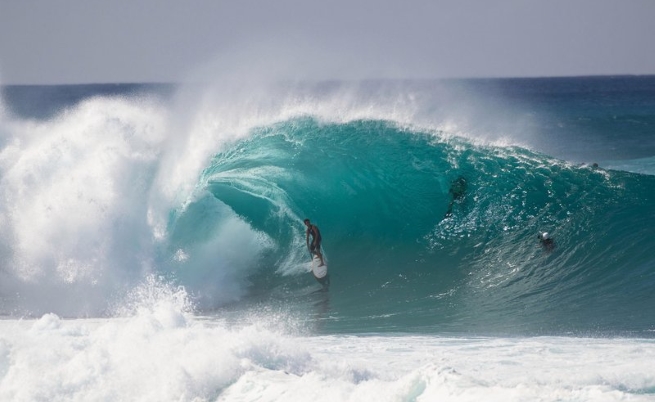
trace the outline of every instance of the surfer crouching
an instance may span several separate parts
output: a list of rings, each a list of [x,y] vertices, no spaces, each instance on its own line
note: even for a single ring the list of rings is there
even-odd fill
[[[306,243],[311,255],[317,255],[320,260],[320,266],[324,265],[323,257],[321,251],[320,252],[321,240],[322,240],[319,228],[315,225],[312,225],[309,219],[305,219],[304,222],[307,227],[306,236]],[[312,240],[310,245],[309,238],[311,234]]]

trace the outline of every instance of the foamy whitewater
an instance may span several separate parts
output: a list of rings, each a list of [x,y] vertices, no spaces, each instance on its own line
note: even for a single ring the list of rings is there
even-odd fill
[[[0,401],[585,401],[655,401],[655,164],[655,77],[590,77],[504,80],[237,83],[206,85],[145,85],[3,86],[0,120]],[[303,220],[306,216],[320,227],[331,281],[325,289],[311,276]],[[553,237],[554,247],[544,247],[536,236],[545,231]]]

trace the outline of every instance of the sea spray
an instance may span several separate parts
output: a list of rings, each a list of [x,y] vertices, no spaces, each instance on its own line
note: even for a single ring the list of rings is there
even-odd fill
[[[567,399],[588,400],[651,400],[655,384],[651,371],[654,348],[651,341],[638,339],[563,338],[558,337],[518,338],[407,336],[299,336],[251,325],[227,328],[220,320],[205,321],[190,317],[183,321],[161,320],[146,309],[133,316],[107,320],[64,320],[51,313],[33,321],[0,321],[0,399],[17,401],[50,400],[80,401],[137,399],[147,401],[171,400],[182,401],[236,401],[241,400],[294,401],[300,398],[321,401],[344,400],[375,400],[402,401],[445,399],[457,401],[538,399],[548,401]]]
[[[108,319],[87,319],[65,320],[54,314],[47,314],[36,320],[3,322],[0,340],[0,399],[20,401],[37,400],[66,400],[70,401],[139,399],[144,400],[214,400],[228,387],[242,376],[259,370],[289,372],[300,375],[306,371],[310,358],[306,350],[297,346],[292,338],[267,330],[263,324],[268,318],[260,316],[258,322],[231,328],[223,324],[203,321],[195,318],[191,313],[189,301],[182,289],[174,289],[155,278],[150,278],[131,293],[126,304],[118,309],[119,317]]]
[[[147,199],[162,136],[164,118],[156,105],[134,103],[119,99],[96,98],[85,101],[76,108],[46,122],[9,120],[5,147],[1,151],[1,191],[3,199],[0,211],[4,225],[1,241],[2,248],[7,251],[2,261],[2,294],[20,294],[18,304],[12,307],[15,301],[9,301],[3,307],[38,314],[45,308],[68,315],[96,314],[103,309],[102,304],[127,283],[139,279],[143,270],[148,270],[147,263],[153,246],[143,200]]]

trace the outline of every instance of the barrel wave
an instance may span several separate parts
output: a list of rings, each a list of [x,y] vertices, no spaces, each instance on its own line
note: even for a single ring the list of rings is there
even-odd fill
[[[389,121],[363,120],[335,123],[304,116],[259,128],[215,155],[198,180],[193,200],[170,214],[168,252],[176,257],[168,269],[212,308],[214,286],[207,280],[219,266],[239,272],[238,290],[231,300],[252,299],[255,303],[310,304],[325,307],[317,313],[325,331],[441,331],[499,333],[647,333],[653,329],[653,315],[647,307],[655,303],[655,242],[652,237],[655,177],[568,163],[518,147],[480,145],[437,131],[411,129]],[[329,292],[307,292],[317,285],[306,271],[308,260],[302,219],[308,217],[321,228],[333,283]],[[222,245],[224,263],[193,260],[202,250]],[[542,248],[536,235],[546,231],[555,239],[553,250]]]
[[[649,400],[655,392],[652,363],[655,352],[655,244],[652,227],[655,222],[655,77],[595,77],[389,82],[264,83],[259,78],[236,82],[231,79],[192,85],[145,84],[1,87],[0,127],[0,400],[293,400],[463,400]],[[331,279],[328,289],[312,278],[303,218],[320,226]],[[538,235],[548,232],[555,243],[542,243]]]
[[[655,330],[655,242],[652,235],[655,222],[655,172],[652,168],[652,108],[641,87],[655,88],[651,79],[565,80],[559,93],[558,80],[494,82],[505,90],[478,98],[486,82],[469,83],[478,89],[462,99],[434,83],[368,83],[354,89],[345,84],[249,92],[197,89],[138,86],[46,89],[63,98],[45,110],[9,97],[6,110],[0,109],[0,300],[0,316],[39,316],[51,312],[67,317],[119,316],[131,294],[153,283],[164,283],[163,289],[181,289],[199,314],[241,318],[261,313],[307,323],[319,333],[409,332],[495,334],[622,334],[651,337]],[[320,226],[332,284],[326,292],[308,271],[310,258],[305,242],[304,217]],[[637,104],[622,115],[613,102],[614,87],[624,83]],[[555,241],[553,249],[543,247],[536,236],[547,231]],[[520,102],[504,104],[508,94],[523,94]],[[603,152],[585,152],[579,144],[599,147]],[[627,148],[621,148],[620,134],[629,139]],[[80,95],[73,104],[66,103],[72,93]],[[589,155],[603,157],[595,167]],[[600,109],[602,120],[592,117]]]

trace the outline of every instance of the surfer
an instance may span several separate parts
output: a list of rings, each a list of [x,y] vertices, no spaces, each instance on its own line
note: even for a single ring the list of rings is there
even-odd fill
[[[553,250],[555,246],[554,240],[552,238],[547,232],[543,232],[538,235],[538,238],[543,248],[547,251],[553,251]]]
[[[306,236],[306,243],[311,255],[317,255],[320,260],[320,266],[324,265],[323,257],[320,248],[322,239],[319,228],[315,225],[312,225],[309,219],[305,219],[304,222],[307,227]],[[312,240],[310,245],[309,238],[311,234]]]
[[[452,182],[449,191],[450,195],[451,193],[452,198],[447,211],[444,218],[451,216],[452,214],[453,205],[457,202],[458,203],[462,203],[467,187],[467,181],[463,176],[459,176],[457,179]]]

